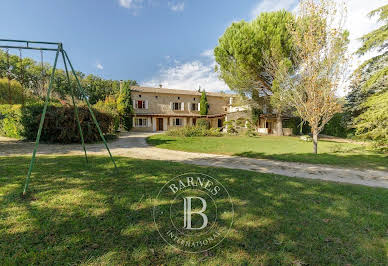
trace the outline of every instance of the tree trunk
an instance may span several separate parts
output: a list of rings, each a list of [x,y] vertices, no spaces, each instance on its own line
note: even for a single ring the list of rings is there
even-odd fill
[[[283,129],[282,122],[282,118],[281,114],[277,114],[276,127],[276,132],[277,130],[276,135],[279,136],[283,136]]]
[[[318,139],[318,134],[314,132],[313,133],[313,146],[314,154],[317,154],[318,149],[317,151]]]

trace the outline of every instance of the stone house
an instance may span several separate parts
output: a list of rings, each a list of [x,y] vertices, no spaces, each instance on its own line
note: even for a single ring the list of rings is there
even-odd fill
[[[195,125],[198,119],[206,119],[210,122],[210,126],[216,128],[224,128],[224,122],[227,121],[240,119],[251,120],[251,112],[248,106],[233,106],[234,98],[238,96],[234,94],[207,92],[208,110],[208,115],[199,115],[200,106],[201,92],[188,90],[180,90],[172,89],[135,86],[131,88],[131,95],[134,109],[133,126],[132,131],[139,131],[147,132],[158,131],[165,131],[175,127],[181,127],[189,125]],[[273,134],[275,129],[276,115],[272,114],[270,109],[264,106],[263,113],[260,117],[257,125],[259,133],[266,134]]]
[[[198,118],[206,118],[210,123],[211,127],[215,127],[222,128],[226,114],[230,111],[232,100],[235,95],[229,94],[208,92],[206,93],[209,106],[208,115],[204,116],[199,114],[201,93],[197,91],[168,89],[164,88],[157,88],[134,86],[131,90],[131,95],[134,109],[133,126],[133,131],[165,131],[171,128],[189,125],[195,125]]]

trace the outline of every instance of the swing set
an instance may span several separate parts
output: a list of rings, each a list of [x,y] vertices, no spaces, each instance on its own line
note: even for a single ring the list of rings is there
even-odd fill
[[[55,73],[59,57],[61,56],[63,61],[68,85],[70,88],[72,100],[82,145],[84,152],[86,163],[88,163],[88,159],[81,124],[79,119],[78,110],[75,100],[74,93],[70,80],[70,76],[67,64],[69,65],[72,73],[75,78],[78,88],[83,98],[85,99],[93,121],[97,128],[100,136],[109,154],[110,158],[114,165],[116,171],[117,171],[117,167],[103,134],[97,121],[86,94],[67,54],[63,47],[62,43],[20,40],[0,39],[0,48],[6,49],[7,57],[7,72],[10,103],[12,103],[11,88],[10,83],[11,75],[9,59],[9,49],[18,49],[21,63],[22,85],[23,87],[24,79],[24,70],[22,58],[22,50],[37,50],[41,52],[41,59],[42,75],[44,74],[43,55],[44,51],[56,52],[54,63],[50,77],[48,88],[37,134],[35,144],[26,179],[23,191],[23,196],[25,196],[27,192],[33,167],[35,162],[36,155],[47,109],[50,99],[50,95],[55,77]],[[23,103],[24,101],[24,91],[23,93]],[[37,47],[38,44],[41,47]]]

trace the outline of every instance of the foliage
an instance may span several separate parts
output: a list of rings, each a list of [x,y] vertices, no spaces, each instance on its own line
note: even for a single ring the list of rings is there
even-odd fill
[[[0,49],[0,78],[5,78],[8,76],[13,80],[15,80],[21,84],[26,91],[27,95],[34,95],[43,99],[46,96],[49,83],[50,76],[53,69],[51,65],[46,63],[37,62],[30,58],[23,58],[22,60],[17,56],[10,53],[7,60],[7,53]],[[86,76],[83,72],[76,71],[78,77],[91,104],[95,104],[99,101],[104,101],[107,96],[116,95],[119,93],[120,86],[120,82],[116,80],[106,80],[94,75],[90,75]],[[65,71],[57,68],[54,76],[53,91],[52,96],[56,99],[65,99],[67,95],[70,95],[72,88],[77,99],[81,100],[84,98],[79,90],[75,77],[71,74],[70,77],[70,87],[68,83]],[[128,80],[127,82],[133,85],[137,85],[137,82],[133,80]]]
[[[224,124],[226,128],[228,134],[232,135],[236,135],[238,134],[238,130],[236,129],[235,122],[237,121],[233,120],[227,120],[229,121],[225,121]]]
[[[131,95],[131,90],[132,82],[128,81],[124,81],[122,85],[119,96],[117,100],[117,108],[123,125],[126,130],[128,131],[132,128],[133,118],[132,120],[133,114],[133,109]]]
[[[38,130],[43,108],[43,104],[33,104],[29,105],[0,105],[0,115],[7,118],[0,120],[0,134],[11,137],[24,138],[31,141],[35,141]],[[80,137],[74,113],[74,108],[67,106],[49,105],[47,110],[41,136],[41,141],[47,142],[64,143],[80,143]],[[93,142],[100,141],[101,139],[97,129],[93,122],[90,112],[86,106],[81,106],[78,108],[80,121],[84,136],[85,142]],[[110,114],[94,110],[95,115],[101,129],[104,134],[109,134],[113,133],[114,127],[114,117]]]
[[[114,130],[117,131],[118,131],[120,123],[120,116],[118,112],[117,107],[116,100],[114,96],[107,96],[105,100],[106,101],[98,101],[94,106],[93,104],[93,108],[97,109],[97,110],[102,112],[111,114],[114,118]]]
[[[388,105],[387,101],[388,85],[388,53],[387,49],[388,33],[388,5],[385,5],[369,13],[369,16],[379,15],[379,21],[384,23],[381,27],[365,35],[361,39],[363,44],[357,52],[359,56],[376,49],[382,53],[366,61],[353,73],[353,77],[351,85],[351,90],[347,97],[347,102],[345,106],[346,115],[345,119],[350,126],[355,129],[355,134],[360,137],[374,141],[376,149],[386,151],[388,139],[387,129],[387,111]]]
[[[283,100],[282,96],[279,92],[283,89],[276,81],[276,70],[265,67],[269,59],[289,65],[293,64],[293,59],[291,55],[294,48],[290,32],[287,25],[294,23],[294,17],[290,12],[282,10],[274,12],[263,12],[257,18],[250,22],[241,21],[232,23],[219,40],[218,46],[214,50],[215,58],[219,66],[220,78],[224,80],[229,87],[241,94],[248,96],[248,102],[252,109],[263,109],[263,103],[261,98],[270,96],[270,101],[281,119],[281,115],[288,107],[288,102]],[[281,128],[277,132],[282,133]],[[281,122],[277,125],[281,127]]]
[[[375,148],[384,151],[388,151],[388,90],[383,93],[377,94],[370,97],[368,99],[363,105],[367,110],[364,112],[355,119],[356,135],[357,135],[363,138],[368,139],[375,141]]]
[[[336,113],[325,126],[322,132],[320,133],[327,135],[344,138],[346,138],[349,132],[346,125],[344,121],[344,113]]]
[[[210,123],[207,119],[203,118],[199,118],[201,119],[197,119],[196,125],[199,127],[201,127],[206,129],[210,129]]]
[[[218,137],[223,135],[218,128],[213,128],[207,129],[206,127],[196,125],[198,126],[192,126],[178,127],[170,129],[167,131],[166,135],[170,136],[183,137],[190,137],[209,136]]]
[[[350,86],[350,91],[346,97],[346,102],[344,106],[345,116],[345,120],[350,127],[354,127],[353,119],[358,116],[365,111],[366,106],[362,104],[367,100],[367,98],[377,93],[382,93],[388,90],[388,74],[382,75],[380,73],[388,68],[388,52],[385,53],[372,58],[366,61],[354,72],[352,76],[352,80]]]
[[[299,117],[292,117],[284,121],[283,122],[283,127],[288,128],[292,128],[293,135],[296,135],[307,134],[311,132],[311,127],[309,127],[308,123],[304,121]]]
[[[208,113],[208,106],[209,108],[207,98],[205,90],[203,90],[201,95],[200,104],[200,115],[207,115]]]
[[[3,136],[14,138],[18,138],[18,139],[22,138],[21,131],[22,133],[23,127],[21,122],[22,118],[22,107],[20,104],[16,105],[4,104],[0,105],[0,135]]]
[[[358,54],[362,55],[369,51],[377,48],[379,51],[383,51],[388,47],[387,43],[388,39],[388,4],[380,7],[374,10],[369,13],[369,17],[374,17],[372,16],[379,15],[378,21],[383,23],[383,25],[375,30],[374,30],[360,38],[363,44],[357,51]]]
[[[337,90],[342,80],[347,65],[348,59],[346,55],[348,40],[348,32],[343,29],[344,25],[344,8],[338,8],[333,0],[321,0],[317,1],[313,0],[304,0],[299,3],[298,10],[298,16],[294,25],[289,25],[295,48],[293,55],[294,66],[290,67],[287,63],[274,64],[272,68],[278,68],[276,78],[282,88],[282,99],[288,102],[295,110],[299,117],[308,122],[311,128],[313,139],[313,151],[317,154],[318,135],[324,128],[325,124],[337,113],[341,110],[341,105],[336,95]]]

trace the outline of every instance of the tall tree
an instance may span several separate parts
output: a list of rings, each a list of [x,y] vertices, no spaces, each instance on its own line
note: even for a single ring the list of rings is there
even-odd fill
[[[388,106],[387,96],[388,91],[388,4],[368,13],[369,17],[378,16],[378,21],[383,22],[383,25],[377,29],[363,36],[361,39],[363,43],[356,53],[362,55],[369,51],[376,50],[382,53],[367,60],[354,72],[351,86],[351,90],[347,97],[346,112],[350,125],[356,129],[356,134],[363,138],[374,140],[377,147],[382,150],[388,150],[388,144],[387,120]]]
[[[205,90],[203,90],[201,95],[200,104],[200,115],[207,115],[208,113],[208,106],[209,108],[207,98]]]
[[[293,55],[294,64],[290,65],[283,61],[278,66],[277,76],[275,78],[279,86],[283,88],[281,96],[292,105],[299,117],[308,122],[311,128],[313,139],[313,150],[316,155],[318,148],[318,135],[323,129],[325,125],[333,116],[341,110],[341,105],[336,97],[336,93],[343,79],[348,59],[346,55],[348,40],[348,32],[343,29],[345,18],[345,8],[337,5],[333,0],[303,0],[299,3],[298,10],[298,15],[295,24],[289,26],[295,47]]]
[[[117,100],[117,109],[120,116],[120,119],[122,124],[127,131],[128,131],[132,128],[133,124],[132,120],[133,116],[133,109],[131,95],[131,91],[132,81],[122,81],[122,86],[120,90],[119,96]]]
[[[220,78],[224,80],[231,89],[245,95],[250,99],[249,103],[253,109],[263,108],[262,104],[257,96],[267,96],[271,95],[271,103],[275,109],[278,117],[278,134],[282,134],[282,128],[281,117],[285,108],[284,101],[278,100],[278,93],[279,87],[274,86],[274,73],[270,72],[264,67],[266,58],[276,58],[277,61],[286,61],[292,64],[292,58],[293,44],[291,40],[291,36],[287,25],[294,21],[293,15],[289,12],[283,10],[275,12],[263,12],[257,18],[250,22],[241,21],[234,23],[230,26],[219,40],[219,45],[214,49],[215,58],[219,66]]]

